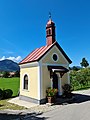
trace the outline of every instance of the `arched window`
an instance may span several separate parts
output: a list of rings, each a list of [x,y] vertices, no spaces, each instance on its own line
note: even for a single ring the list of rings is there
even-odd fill
[[[49,35],[51,35],[51,30],[49,28]]]
[[[28,90],[28,77],[25,73],[24,78],[24,89]]]
[[[46,31],[47,35],[51,35],[51,30],[49,29]]]

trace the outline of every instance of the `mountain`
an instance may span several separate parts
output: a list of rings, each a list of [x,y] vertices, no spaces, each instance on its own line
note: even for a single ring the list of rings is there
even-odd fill
[[[69,68],[71,69],[69,70],[79,70],[83,67],[79,66],[74,66]]]
[[[0,62],[0,71],[19,71],[20,69],[19,65],[15,62],[11,60],[6,59],[1,61]]]

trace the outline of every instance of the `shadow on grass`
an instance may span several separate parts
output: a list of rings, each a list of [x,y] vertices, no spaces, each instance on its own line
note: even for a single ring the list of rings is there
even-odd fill
[[[72,98],[57,98],[55,105],[56,103],[56,105],[63,104],[69,104],[78,103],[82,103],[88,101],[90,101],[90,96],[89,95],[79,94],[73,94]]]
[[[43,117],[39,117],[37,116],[42,114],[43,113],[37,114],[38,113],[33,113],[23,114],[22,112],[18,114],[10,113],[12,114],[6,113],[0,113],[0,120],[44,120],[48,118]]]

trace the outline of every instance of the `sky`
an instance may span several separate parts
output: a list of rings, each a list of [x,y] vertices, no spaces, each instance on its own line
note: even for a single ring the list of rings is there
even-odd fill
[[[49,18],[49,12],[51,12],[52,19],[55,23],[56,27],[56,39],[57,41],[72,61],[71,67],[72,66],[79,66],[81,61],[84,56],[90,64],[90,1],[88,0],[0,0],[0,60],[7,59],[5,58],[10,59],[16,61],[14,62],[18,62],[20,61],[24,58],[32,51],[35,49],[46,45],[46,32],[45,30],[46,24]]]

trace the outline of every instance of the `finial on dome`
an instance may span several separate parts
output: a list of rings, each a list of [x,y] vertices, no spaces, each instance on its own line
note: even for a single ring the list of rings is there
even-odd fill
[[[49,12],[49,20],[51,20],[51,12]]]

